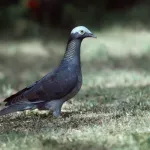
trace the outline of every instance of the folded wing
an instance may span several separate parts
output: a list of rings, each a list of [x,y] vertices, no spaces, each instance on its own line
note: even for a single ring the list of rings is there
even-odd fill
[[[15,104],[34,103],[38,103],[51,100],[60,99],[64,97],[73,90],[76,85],[78,81],[78,78],[76,74],[73,75],[71,72],[67,72],[62,70],[63,71],[56,72],[52,74],[48,74],[41,79],[42,80],[37,81],[33,84],[30,86],[23,89],[17,93],[11,96],[3,101],[7,103],[5,105],[7,106]]]

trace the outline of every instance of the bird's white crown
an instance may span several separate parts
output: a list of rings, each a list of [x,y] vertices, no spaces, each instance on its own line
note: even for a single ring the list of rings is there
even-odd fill
[[[73,34],[81,31],[82,30],[87,33],[91,33],[91,31],[85,27],[83,26],[78,26],[74,28],[71,32],[71,34]]]

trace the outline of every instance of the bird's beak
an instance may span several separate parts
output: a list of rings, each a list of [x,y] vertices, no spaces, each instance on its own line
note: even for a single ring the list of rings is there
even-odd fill
[[[97,38],[93,33],[89,33],[88,36],[88,37]]]

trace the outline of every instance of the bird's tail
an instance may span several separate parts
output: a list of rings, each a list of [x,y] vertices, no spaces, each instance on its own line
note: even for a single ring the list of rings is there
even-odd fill
[[[0,111],[0,116],[12,113],[14,112],[27,110],[31,109],[35,109],[35,105],[31,105],[27,104],[29,105],[25,104],[17,104],[19,105],[15,104],[17,105],[11,105],[1,110]]]

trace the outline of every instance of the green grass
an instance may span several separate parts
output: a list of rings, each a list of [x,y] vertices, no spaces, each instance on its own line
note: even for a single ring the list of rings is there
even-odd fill
[[[41,150],[53,149],[78,150],[136,150],[150,150],[150,144],[150,65],[150,31],[142,30],[138,31],[127,28],[123,29],[115,26],[114,28],[95,32],[99,39],[87,39],[83,41],[81,54],[83,74],[83,85],[81,90],[78,95],[64,105],[62,110],[63,114],[62,117],[56,118],[46,112],[42,112],[34,111],[30,112],[16,113],[12,115],[8,115],[0,118],[0,149],[7,150],[18,150],[22,149]],[[3,40],[0,41],[0,81],[1,85],[0,88],[1,100],[9,95],[30,84],[41,77],[58,64],[64,52],[66,42],[62,41],[58,41],[56,44],[52,39],[47,43],[45,43],[40,39],[33,39],[17,41]]]

